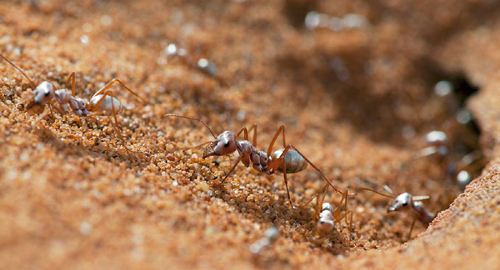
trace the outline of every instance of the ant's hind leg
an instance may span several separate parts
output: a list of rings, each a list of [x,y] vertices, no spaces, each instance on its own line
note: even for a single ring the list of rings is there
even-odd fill
[[[96,92],[93,96],[94,97],[98,95],[102,94],[113,85],[113,84],[118,83],[124,88],[132,94],[141,101],[141,102],[146,103],[146,101],[133,91],[126,86],[121,81],[117,79],[114,79],[111,81],[105,86],[101,89]]]
[[[113,128],[114,126],[115,131],[121,139],[123,147],[124,147],[129,155],[130,156],[131,156],[131,152],[126,145],[126,142],[122,135],[122,134],[117,125],[118,125],[118,120],[116,115],[116,111],[114,106],[114,102],[111,102],[112,107],[112,111],[115,121],[114,123],[112,119],[111,121]],[[103,99],[106,98],[106,94],[103,98]]]
[[[252,139],[252,144],[256,149],[257,147],[257,125],[255,122],[250,129],[248,131],[249,134],[252,130],[254,130],[253,141]]]
[[[326,182],[332,186],[335,191],[342,194],[342,192],[335,187],[326,177],[319,168],[315,165],[306,157],[294,146],[290,144],[286,149],[290,147],[294,149],[298,154],[302,156],[306,162],[312,166],[316,171],[320,173],[320,174]],[[286,151],[282,152],[285,153],[285,152]]]
[[[411,235],[415,224],[417,219],[417,217],[415,216],[413,221],[412,223],[412,227],[411,225],[410,231],[408,237],[408,241],[411,240]]]
[[[290,148],[288,147],[287,147],[280,156],[280,157],[271,163],[268,168],[269,172],[272,174],[277,171],[278,167],[279,169],[280,164],[283,164],[283,170],[284,180],[287,192],[287,195],[291,206],[293,209],[293,202],[292,202],[289,190],[287,177],[286,168],[286,163],[284,159],[284,158],[286,154]]]
[[[283,124],[277,131],[270,144],[268,148],[267,155],[267,156],[271,156],[271,154],[274,144],[276,141],[280,133],[283,132],[283,147],[286,148],[285,130],[285,128]],[[256,134],[254,135],[255,139],[256,139]]]
[[[118,120],[113,100],[111,100],[112,113],[112,117],[115,119],[110,119],[111,124],[113,128],[122,142],[123,147],[126,149],[128,155],[131,156],[132,151],[126,146],[126,141],[123,136],[118,125]],[[106,115],[106,113],[102,111],[96,111],[104,100],[109,96],[109,92],[104,92],[103,96],[95,106],[90,110],[91,112],[86,116],[90,117],[102,115]]]
[[[76,73],[74,72],[72,72],[69,77],[67,81],[69,84],[71,81],[72,89],[72,95],[74,98],[76,94],[75,85],[75,77]]]

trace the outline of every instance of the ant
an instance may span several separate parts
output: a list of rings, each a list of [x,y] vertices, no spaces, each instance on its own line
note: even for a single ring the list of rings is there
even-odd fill
[[[186,49],[182,48],[178,48],[177,44],[172,43],[167,46],[165,50],[167,55],[167,59],[172,59],[170,58],[176,57],[180,58],[183,62],[189,66],[189,67],[196,68],[205,73],[214,77],[218,77],[219,72],[215,64],[211,62],[205,58],[201,58],[196,62],[193,57],[188,54]]]
[[[268,249],[271,245],[271,244],[275,242],[279,235],[279,231],[278,227],[273,226],[266,230],[265,235],[264,237],[256,241],[250,246],[250,250],[253,255],[258,255],[262,253]]]
[[[426,142],[428,146],[420,151],[415,158],[425,157],[433,155],[437,155],[439,161],[445,169],[445,178],[450,179],[453,183],[455,180],[461,189],[464,190],[466,185],[471,181],[471,176],[465,169],[477,161],[481,161],[482,155],[480,151],[473,151],[463,157],[457,162],[453,162],[452,154],[449,150],[449,141],[447,135],[442,131],[432,131],[426,134]],[[483,164],[476,164],[479,165],[468,169],[476,170]]]
[[[248,168],[252,162],[253,168],[258,171],[267,173],[269,175],[279,172],[283,172],[285,184],[289,201],[292,208],[293,206],[288,186],[287,173],[296,173],[304,170],[309,163],[316,171],[318,171],[325,181],[334,188],[337,192],[341,193],[325,176],[318,167],[317,167],[302,154],[296,147],[291,144],[286,145],[285,134],[285,127],[282,125],[277,131],[268,148],[267,152],[256,150],[257,140],[257,124],[254,124],[250,130],[254,129],[253,141],[250,143],[248,135],[249,131],[244,127],[237,133],[227,130],[216,137],[206,123],[200,119],[171,114],[168,114],[164,116],[172,116],[200,122],[207,128],[215,139],[192,148],[196,148],[207,145],[203,153],[203,158],[214,156],[228,155],[238,151],[239,155],[236,161],[228,173],[218,185],[222,185],[224,182],[233,171],[240,161]],[[281,131],[283,134],[283,148],[272,152],[273,147]],[[236,140],[243,132],[244,140]]]
[[[366,190],[371,191],[380,195],[391,198],[395,200],[394,204],[388,208],[388,211],[410,211],[410,210],[414,213],[415,217],[413,221],[409,234],[408,239],[411,239],[411,234],[417,219],[427,228],[436,215],[433,213],[429,212],[422,202],[423,200],[427,200],[431,197],[427,196],[414,196],[407,192],[401,194],[396,197],[389,195],[381,193],[372,189],[366,188],[358,188],[357,191],[362,190]],[[383,187],[391,193],[393,193],[392,190],[387,186]]]
[[[349,230],[352,231],[352,222],[353,212],[347,209],[347,197],[350,195],[347,190],[342,193],[342,197],[339,203],[339,206],[334,210],[333,206],[329,203],[323,203],[326,196],[328,185],[325,185],[322,189],[317,196],[315,211],[315,215],[318,219],[316,226],[316,230],[321,234],[327,235],[333,231],[335,227],[335,222],[339,222],[343,219],[347,222],[347,216],[350,214]],[[344,214],[342,214],[341,206],[344,201]],[[323,194],[322,198],[320,199],[322,192]]]
[[[27,105],[26,109],[42,108],[47,104],[52,108],[51,104],[55,100],[59,106],[53,106],[61,116],[71,112],[78,116],[95,116],[104,115],[108,116],[113,115],[115,122],[111,121],[113,127],[123,142],[125,141],[118,129],[117,124],[118,122],[117,115],[124,110],[124,106],[115,98],[110,95],[109,89],[113,84],[118,83],[140,100],[145,101],[140,97],[127,87],[118,79],[114,79],[93,95],[89,102],[75,97],[75,72],[71,73],[68,79],[68,84],[71,80],[72,90],[72,94],[63,89],[57,89],[50,81],[44,81],[37,86],[19,67],[0,54],[1,57],[20,72],[30,83],[33,88],[33,100]],[[48,112],[38,118],[36,122],[44,118]],[[125,149],[129,151],[127,147],[124,145]]]

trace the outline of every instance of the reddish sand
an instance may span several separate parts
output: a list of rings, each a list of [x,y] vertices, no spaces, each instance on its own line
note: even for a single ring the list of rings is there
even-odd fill
[[[27,73],[37,83],[47,80],[62,88],[71,88],[66,79],[76,71],[76,96],[89,100],[94,92],[116,77],[140,96],[141,100],[113,85],[114,95],[127,109],[118,116],[122,140],[107,117],[81,117],[53,112],[37,123],[40,114],[26,109],[32,98],[33,85],[5,61],[1,60],[0,116],[0,269],[117,269],[200,268],[249,269],[260,268],[327,269],[335,268],[418,269],[498,269],[500,265],[500,199],[499,195],[500,85],[500,39],[499,5],[493,2],[457,1],[305,1],[131,1],[126,3],[110,1],[30,1],[0,4],[0,52]],[[234,156],[202,159],[203,149],[181,149],[213,139],[202,123],[165,116],[170,113],[200,118],[217,134],[258,123],[258,149],[265,151],[280,125],[286,126],[286,142],[294,145],[324,173],[338,189],[354,192],[358,186],[381,190],[386,184],[396,192],[431,196],[427,207],[434,212],[443,210],[427,229],[417,222],[410,241],[407,237],[414,217],[411,213],[387,213],[390,199],[365,191],[349,197],[348,209],[354,211],[352,233],[343,219],[331,235],[319,235],[315,230],[314,201],[304,206],[326,183],[311,166],[304,172],[287,175],[295,208],[290,208],[282,174],[269,176],[239,164],[222,186],[216,186],[230,169]],[[435,129],[448,132],[454,162],[473,149],[481,149],[489,162],[484,170],[470,169],[475,179],[462,194],[457,184],[444,177],[445,162],[434,156],[413,158],[425,146],[425,134]],[[473,129],[454,123],[457,102],[451,97],[439,97],[432,91],[437,81],[467,82],[479,92],[465,101],[481,131],[479,139]],[[324,27],[308,29],[303,22],[309,10],[324,14],[323,18],[344,18],[344,27],[337,31]],[[250,249],[274,225],[280,230],[275,242],[256,255]],[[345,23],[353,12],[367,20],[361,27],[347,27]],[[187,56],[167,57],[167,46],[173,43],[187,52]],[[196,63],[202,57],[217,67],[217,73],[197,68]],[[326,200],[337,204],[341,196],[329,190]],[[282,148],[281,136],[273,149]]]

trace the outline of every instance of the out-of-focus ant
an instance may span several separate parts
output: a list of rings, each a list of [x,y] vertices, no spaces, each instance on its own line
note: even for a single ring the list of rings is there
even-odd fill
[[[408,239],[411,239],[411,234],[417,219],[427,228],[435,217],[435,214],[428,211],[422,201],[424,200],[428,200],[430,196],[414,196],[407,192],[401,194],[395,197],[391,195],[384,194],[372,189],[366,188],[358,188],[357,191],[366,190],[376,193],[382,196],[388,197],[394,199],[394,204],[388,208],[388,211],[403,211],[407,212],[412,211],[415,217],[413,221],[409,234]],[[388,186],[383,187],[392,194],[392,190]]]
[[[431,156],[437,156],[439,163],[443,164],[445,174],[445,178],[457,183],[462,190],[464,189],[467,184],[471,181],[471,176],[466,170],[482,158],[482,154],[479,150],[473,151],[466,155],[456,162],[453,160],[452,153],[450,150],[448,137],[444,131],[432,131],[426,134],[426,142],[428,146],[417,153],[416,158]],[[482,163],[477,165],[482,166]]]

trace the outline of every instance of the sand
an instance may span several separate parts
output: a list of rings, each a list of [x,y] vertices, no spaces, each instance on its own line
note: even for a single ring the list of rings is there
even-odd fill
[[[159,269],[255,269],[260,268],[327,269],[430,269],[499,269],[500,238],[499,151],[500,127],[498,117],[500,53],[497,47],[500,25],[498,3],[474,1],[418,1],[399,3],[388,1],[170,1],[78,1],[35,1],[3,2],[0,6],[0,53],[18,66],[37,84],[48,80],[61,89],[72,89],[67,77],[76,71],[76,96],[86,100],[115,77],[141,97],[137,98],[117,85],[111,88],[125,110],[117,115],[120,136],[114,129],[112,116],[88,117],[57,113],[58,103],[28,111],[34,86],[6,61],[0,61],[0,269]],[[270,176],[239,164],[223,184],[218,186],[237,157],[203,157],[203,148],[189,148],[214,139],[202,123],[164,115],[175,114],[202,119],[216,135],[225,130],[239,131],[256,123],[258,128],[257,149],[265,152],[279,127],[285,125],[286,143],[295,146],[340,190],[358,194],[348,197],[347,210],[353,211],[353,231],[342,219],[331,234],[323,235],[316,231],[315,197],[326,183],[312,166],[300,173],[287,175],[294,207],[290,206],[281,172]],[[482,157],[467,169],[474,179],[463,192],[456,182],[446,177],[447,161],[435,155],[415,158],[427,145],[424,137],[432,130],[444,130],[449,138],[449,159],[460,168],[462,157],[472,152]],[[439,213],[427,229],[417,220],[410,239],[409,233],[414,217],[411,213],[387,211],[391,199],[356,188],[364,187],[383,192],[386,184],[397,194],[429,195],[426,208]],[[440,80],[452,82],[456,93],[440,97],[433,89]],[[270,228],[278,228],[277,238],[255,253],[255,247]],[[455,115],[469,111],[476,123],[459,124]],[[330,188],[325,199],[337,207],[341,196]],[[207,59],[210,68],[199,68],[198,59]],[[280,135],[273,149],[284,146]],[[314,18],[321,18],[316,28]]]

